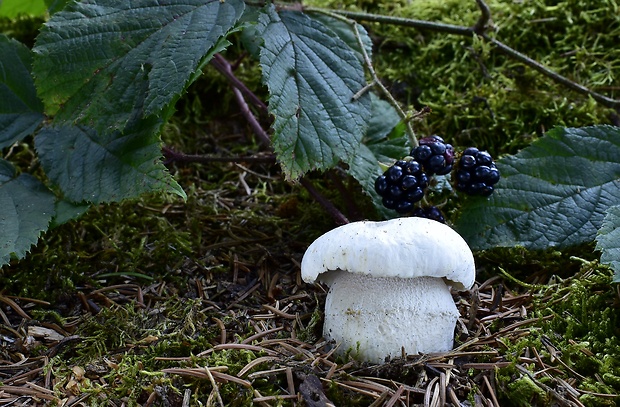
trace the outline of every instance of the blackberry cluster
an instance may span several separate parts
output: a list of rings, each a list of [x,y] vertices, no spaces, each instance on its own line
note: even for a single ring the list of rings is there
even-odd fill
[[[454,151],[452,145],[446,144],[442,138],[436,135],[423,138],[419,140],[419,145],[411,151],[411,156],[421,164],[428,175],[438,174],[439,175],[446,175],[452,171],[454,159]]]
[[[441,212],[438,208],[434,206],[428,207],[420,207],[415,209],[412,214],[414,217],[418,217],[430,219],[443,223],[445,223],[445,218]]]
[[[491,155],[485,151],[481,151],[474,147],[471,147],[464,150],[458,162],[456,171],[454,175],[454,180],[456,189],[471,195],[477,195],[488,196],[492,194],[494,190],[494,185],[500,180],[500,174],[495,164]]]
[[[399,214],[404,214],[413,210],[415,203],[421,200],[424,196],[424,190],[428,186],[429,180],[428,175],[424,172],[421,164],[415,160],[399,160],[375,180],[375,190],[382,198],[382,203],[386,208],[396,210]]]

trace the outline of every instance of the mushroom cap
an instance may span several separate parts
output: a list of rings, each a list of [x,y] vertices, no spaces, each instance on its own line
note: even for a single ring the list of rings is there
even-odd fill
[[[398,277],[402,278],[431,277],[442,278],[455,289],[461,291],[471,288],[475,279],[475,267],[473,255],[465,240],[449,226],[433,220],[417,217],[407,217],[378,222],[372,221],[363,221],[350,223],[334,229],[317,238],[307,249],[301,262],[301,272],[303,280],[307,282],[319,281],[331,285],[331,271],[340,270],[377,277]]]

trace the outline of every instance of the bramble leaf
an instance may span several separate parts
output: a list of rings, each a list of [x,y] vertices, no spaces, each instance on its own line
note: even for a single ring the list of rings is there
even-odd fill
[[[366,93],[354,101],[353,96],[366,85],[363,66],[353,50],[331,30],[321,23],[300,12],[290,11],[277,12],[272,4],[260,15],[258,28],[265,40],[260,53],[260,61],[263,72],[263,80],[270,90],[269,109],[275,118],[273,125],[274,132],[273,144],[286,176],[294,179],[313,169],[324,169],[332,167],[341,161],[348,162],[355,157],[367,126],[370,114],[370,98]]]
[[[55,197],[43,184],[33,177],[27,174],[16,175],[14,168],[8,161],[0,159],[0,266],[8,263],[13,255],[22,259],[38,239],[41,233],[46,230],[54,214]]]
[[[157,114],[174,100],[195,76],[196,70],[212,55],[208,52],[214,47],[222,44],[221,40],[231,30],[243,11],[244,3],[240,0],[174,0],[163,3],[154,3],[149,0],[95,0],[87,2],[73,2],[64,10],[54,14],[41,31],[36,41],[34,70],[38,89],[48,112],[56,115],[57,122],[77,122],[91,127],[100,132],[122,130],[133,117],[142,118]]]
[[[341,19],[317,12],[307,13],[313,19],[319,21],[334,32],[340,38],[354,51],[362,64],[365,62],[363,56],[355,31],[353,27],[356,27],[365,50],[369,58],[372,54],[372,50],[373,44],[371,39],[366,30],[362,25],[350,20],[350,24]]]
[[[606,210],[620,201],[620,128],[609,126],[595,126],[580,128],[555,128],[516,155],[502,158],[497,164],[502,176],[493,195],[488,199],[481,198],[468,200],[462,208],[462,213],[456,224],[457,229],[473,248],[482,249],[498,246],[510,246],[521,245],[530,249],[542,249],[550,247],[564,247],[594,240],[597,230],[601,227]]]
[[[43,128],[36,136],[35,143],[42,164],[49,178],[59,186],[68,200],[75,202],[85,201],[95,203],[117,201],[138,196],[146,192],[165,191],[174,193],[186,199],[185,193],[167,171],[162,162],[158,131],[161,121],[152,117],[131,124],[125,132],[99,133],[93,129],[82,126],[56,126]]]
[[[384,218],[392,218],[398,216],[397,212],[385,208],[382,203],[382,199],[376,192],[374,187],[375,179],[383,173],[379,163],[392,163],[408,154],[409,150],[408,140],[404,133],[403,128],[399,128],[400,117],[394,108],[387,102],[371,94],[372,106],[372,113],[368,131],[357,153],[351,162],[347,172],[358,181],[366,193],[370,195],[377,210]]]
[[[605,216],[601,227],[598,232],[596,239],[596,249],[602,252],[601,258],[601,262],[610,266],[614,271],[614,275],[613,282],[620,282],[620,205],[609,207]]]
[[[30,50],[22,44],[1,34],[0,37],[0,148],[6,147],[21,139],[33,133],[43,119],[43,105],[37,97],[33,79],[30,73],[30,68],[32,61]]]

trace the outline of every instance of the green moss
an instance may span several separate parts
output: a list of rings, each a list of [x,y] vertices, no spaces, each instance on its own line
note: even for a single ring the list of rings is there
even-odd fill
[[[522,376],[519,378],[511,382],[507,385],[507,392],[501,396],[506,400],[510,400],[510,405],[518,407],[526,407],[534,405],[540,405],[541,401],[546,399],[546,392],[542,389],[527,376]]]
[[[494,50],[490,45],[479,39],[377,23],[365,23],[373,34],[377,44],[374,59],[379,76],[391,84],[391,91],[404,103],[418,109],[427,104],[434,112],[416,127],[420,134],[440,134],[457,146],[477,145],[496,155],[516,152],[552,126],[582,126],[609,122],[613,111],[598,104],[589,98],[575,93]],[[613,97],[618,94],[613,85],[617,82],[616,73],[620,64],[620,51],[616,45],[620,28],[620,13],[613,12],[618,6],[606,0],[587,2],[580,0],[561,1],[513,2],[491,1],[489,5],[495,30],[494,37],[506,44],[585,86]],[[469,27],[476,23],[480,13],[474,2],[456,0],[445,1],[347,2],[322,0],[308,2],[323,7],[343,8]]]

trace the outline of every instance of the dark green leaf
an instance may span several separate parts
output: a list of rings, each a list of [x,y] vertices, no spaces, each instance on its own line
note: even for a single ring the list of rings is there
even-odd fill
[[[269,108],[275,119],[273,126],[274,132],[273,145],[288,178],[296,178],[310,170],[334,167],[340,161],[349,162],[356,154],[367,126],[370,113],[370,99],[367,94],[354,101],[353,96],[365,86],[364,70],[354,51],[323,24],[299,12],[288,11],[276,12],[274,6],[270,6],[260,17],[259,29],[265,40],[260,57],[264,80],[270,91]]]
[[[43,105],[37,97],[33,79],[30,73],[30,68],[32,61],[30,50],[22,44],[3,35],[0,35],[0,148],[6,147],[23,138],[33,133],[43,119]]]
[[[90,204],[82,203],[76,203],[65,200],[58,200],[55,205],[55,215],[50,224],[50,228],[54,228],[70,221],[78,218],[88,211],[91,206]]]
[[[363,140],[365,144],[372,144],[386,139],[401,120],[399,115],[395,108],[388,102],[380,99],[373,93],[371,93],[372,105],[372,112],[367,132]],[[402,158],[402,156],[396,157],[388,153],[387,157],[394,157],[396,160]],[[399,134],[400,137],[404,136],[404,132],[400,131]]]
[[[365,63],[359,41],[356,35],[354,27],[356,27],[365,50],[370,59],[372,56],[372,41],[365,28],[361,25],[351,20],[347,22],[340,18],[336,18],[322,13],[314,12],[308,14],[311,18],[321,22],[330,29],[350,47],[356,54],[363,66],[364,62]]]
[[[168,106],[184,89],[213,47],[222,44],[220,40],[231,30],[243,11],[244,3],[240,0],[174,0],[162,3],[148,0],[94,0],[87,3],[72,3],[64,10],[53,15],[39,34],[34,50],[36,55],[34,69],[38,90],[50,114],[57,114],[57,120],[83,123],[100,132],[122,130],[132,118],[149,116]]]
[[[160,140],[157,134],[161,122],[157,119],[149,118],[130,125],[124,133],[101,134],[92,129],[81,126],[56,126],[43,128],[35,137],[35,144],[43,166],[50,179],[60,186],[67,199],[74,202],[86,201],[94,203],[116,201],[134,197],[147,192],[158,191],[170,191],[184,198],[186,194],[166,170],[161,160]]]
[[[406,156],[409,151],[408,141],[402,131],[394,131],[400,119],[394,108],[388,103],[371,94],[372,106],[372,116],[367,134],[355,157],[350,163],[348,173],[358,181],[366,193],[370,195],[377,210],[384,218],[392,218],[397,216],[396,212],[387,209],[382,205],[380,196],[375,192],[374,185],[376,178],[382,174],[380,163],[391,163]]]
[[[68,4],[70,0],[45,0],[46,5],[50,14],[50,15],[55,13],[61,10]]]
[[[239,21],[239,24],[243,26],[243,30],[240,36],[240,39],[244,49],[254,58],[258,60],[260,56],[260,48],[263,42],[262,32],[260,32],[257,23],[261,10],[258,6],[247,5],[242,16]]]
[[[609,265],[614,271],[613,282],[620,282],[620,206],[616,205],[609,208],[606,214],[601,227],[596,238],[596,249],[602,251],[601,262]]]
[[[532,249],[542,249],[555,246],[564,247],[594,240],[597,231],[600,227],[606,210],[620,201],[620,129],[612,126],[597,126],[581,128],[555,128],[515,156],[504,157],[497,163],[503,177],[494,194],[488,199],[471,199],[464,205],[456,227],[473,248],[481,249],[497,246],[511,246],[520,245]]]
[[[7,264],[13,255],[22,259],[30,249],[32,245],[36,243],[41,233],[47,229],[54,212],[55,197],[43,184],[33,177],[27,174],[22,174],[16,177],[14,169],[10,163],[0,158],[0,265]]]

